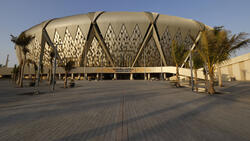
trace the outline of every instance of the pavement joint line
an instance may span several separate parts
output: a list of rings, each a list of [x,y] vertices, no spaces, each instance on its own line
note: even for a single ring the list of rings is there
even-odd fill
[[[250,82],[232,82],[222,88],[215,87],[219,91],[225,92],[230,91],[231,93],[211,96],[207,94],[200,94],[194,93],[188,88],[172,88],[168,83],[155,81],[154,82],[136,81],[119,81],[87,82],[77,81],[81,87],[66,90],[58,86],[55,96],[49,93],[46,85],[41,85],[40,89],[43,94],[38,96],[24,95],[18,95],[20,92],[27,93],[31,90],[26,87],[22,89],[12,87],[5,81],[0,81],[0,102],[0,133],[0,140],[38,140],[36,141],[51,140],[59,141],[64,140],[90,140],[97,141],[101,140],[106,141],[126,141],[143,140],[148,141],[155,140],[159,141],[164,140],[190,140],[194,141],[207,140],[222,140],[233,141],[237,140],[241,141],[250,140],[250,123],[249,118],[250,114],[249,107],[250,103],[249,86]]]

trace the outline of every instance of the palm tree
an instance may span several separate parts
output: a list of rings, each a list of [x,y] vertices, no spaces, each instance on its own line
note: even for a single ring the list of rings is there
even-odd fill
[[[37,72],[38,66],[37,68],[36,62],[30,59],[26,59],[28,60],[26,62],[29,67],[30,70],[30,65],[33,65],[34,71],[35,75],[34,73],[35,77]],[[31,74],[29,74],[32,81],[31,81],[29,85],[32,86],[36,85],[35,84],[35,80],[37,79],[33,79],[32,76],[32,72],[30,71],[29,73]]]
[[[66,61],[66,64],[62,65],[65,71],[65,75],[64,84],[64,88],[67,88],[67,76],[68,74],[74,67],[75,62],[71,60],[70,61]]]
[[[176,66],[176,82],[177,80],[176,85],[178,87],[180,87],[179,76],[179,66],[183,63],[185,59],[188,54],[188,50],[185,48],[184,44],[179,44],[174,40],[173,39],[171,47],[172,49],[172,55],[174,62]]]
[[[36,63],[33,64],[34,65],[35,76],[36,76],[38,70],[38,67]],[[35,78],[36,78],[36,77]]]
[[[21,68],[19,77],[18,81],[18,85],[21,87],[23,87],[23,81],[24,69],[26,61],[26,56],[29,51],[29,49],[27,47],[34,38],[33,36],[27,35],[26,36],[25,32],[22,32],[17,39],[13,40],[10,40],[13,42],[20,47],[21,47],[22,53],[23,53],[23,57],[20,64],[21,67],[19,68]]]
[[[192,58],[194,71],[195,75],[195,79],[194,84],[195,82],[195,88],[196,92],[198,92],[198,88],[197,73],[197,69],[202,68],[205,80],[205,92],[207,92],[207,75],[205,67],[205,64],[200,55],[197,49],[196,49],[191,52],[193,52],[192,55],[193,57]],[[196,40],[193,36],[189,35],[189,36],[193,42],[194,44],[196,41]],[[201,46],[201,42],[197,42],[196,47],[197,48],[199,48]]]
[[[250,43],[250,38],[246,39],[247,35],[246,33],[241,33],[232,35],[227,31],[222,28],[224,27],[214,27],[214,29],[212,30],[207,30],[203,31],[201,38],[201,46],[197,48],[197,49],[203,60],[206,64],[208,69],[208,74],[210,78],[209,81],[209,87],[208,92],[209,94],[213,94],[215,93],[214,84],[214,72],[216,65],[221,63],[230,58],[230,55],[238,49],[245,47]]]
[[[35,75],[34,79],[35,77],[34,82],[36,80],[36,76],[38,69],[38,67],[36,63],[34,62],[36,61],[32,61],[31,65],[32,64],[33,64],[34,70],[34,77]]]
[[[201,57],[197,51],[195,49],[192,54],[193,67],[194,71],[194,79],[195,89],[197,93],[198,91],[198,87],[197,74],[197,70],[203,67],[204,65],[204,63]]]
[[[34,62],[30,59],[28,59],[27,58],[26,63],[29,69],[29,74],[31,79],[32,77],[32,75],[30,71],[30,65],[34,64],[32,63]]]
[[[205,93],[208,93],[208,76],[207,69],[205,68],[207,68],[205,64],[205,63],[204,61],[203,72],[203,73],[205,81]]]
[[[53,63],[53,59],[55,55],[54,51],[52,50],[50,53],[50,63],[49,76],[49,83],[51,86],[52,82],[52,77]]]
[[[13,83],[14,82],[16,82],[17,76],[18,78],[19,66],[17,67],[15,63],[13,70],[12,71],[13,78],[12,76]]]

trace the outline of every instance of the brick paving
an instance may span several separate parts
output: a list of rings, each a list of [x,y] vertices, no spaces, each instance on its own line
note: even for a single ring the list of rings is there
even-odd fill
[[[14,141],[18,140],[25,141],[57,141],[76,140],[111,141],[155,141],[176,140],[181,141],[186,140],[195,141],[210,140],[245,141],[250,140],[250,82],[238,82],[228,83],[225,87],[218,89],[222,94],[211,96],[204,94],[198,94],[191,92],[190,88],[175,88],[166,81],[138,81],[140,80],[129,81],[125,80],[121,81],[76,81],[76,88],[63,89],[63,82],[58,82],[55,94],[51,93],[44,81],[40,88],[42,95],[30,95],[34,89],[28,87],[22,88],[15,88],[6,80],[0,80],[0,140],[8,141],[6,140]]]

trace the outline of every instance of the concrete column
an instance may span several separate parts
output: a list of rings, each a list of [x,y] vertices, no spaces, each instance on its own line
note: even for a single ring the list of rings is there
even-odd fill
[[[166,80],[167,79],[166,74],[165,72],[163,75],[164,80]]]
[[[133,73],[130,73],[130,80],[134,80],[133,75]]]
[[[61,80],[61,73],[59,73],[59,80]]]
[[[117,80],[117,75],[118,74],[114,73],[114,77],[113,80]]]
[[[78,75],[78,80],[80,80],[81,76],[80,72]]]
[[[96,79],[99,80],[99,73],[96,74]]]
[[[147,74],[145,74],[144,79],[145,80],[147,80]]]
[[[87,73],[84,74],[84,79],[87,80],[88,80],[87,75]]]
[[[148,80],[152,79],[150,77],[150,73],[148,73]]]
[[[71,79],[74,79],[74,73],[71,73]]]
[[[32,74],[31,73],[28,75],[29,79],[33,78],[32,77]]]
[[[32,78],[32,70],[31,70],[31,67],[28,67],[29,70],[29,75],[28,76],[30,80]],[[6,68],[8,67],[6,66]],[[7,62],[6,62],[7,63]],[[7,64],[6,65],[7,65]]]

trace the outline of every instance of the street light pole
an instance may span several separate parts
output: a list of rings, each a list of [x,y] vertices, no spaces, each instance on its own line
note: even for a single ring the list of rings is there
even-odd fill
[[[162,57],[161,59],[161,77],[160,75],[161,78],[159,79],[163,80],[162,71]]]
[[[146,76],[145,63],[145,49],[143,49],[144,62],[144,80],[146,80]]]
[[[83,61],[84,65],[84,79],[87,80],[86,75],[86,67],[87,61],[85,59],[87,59],[86,54],[86,47],[85,45],[84,51],[84,63]]]
[[[55,81],[56,67],[56,61],[57,55],[56,51],[53,52],[55,52],[54,60],[54,64],[53,75],[53,79],[52,83],[53,81],[52,86],[52,90],[54,93],[55,85]],[[57,46],[56,44],[55,49],[56,50],[57,50]]]
[[[102,80],[103,72],[103,68],[104,64],[103,66],[103,59],[105,59],[101,57],[101,67],[102,73],[101,71],[100,78],[101,76],[100,80]]]
[[[190,59],[189,57],[190,61],[190,66],[191,78],[191,82],[192,92],[194,90],[193,77],[193,66],[192,62],[193,64],[192,59],[192,52],[190,52]]]

